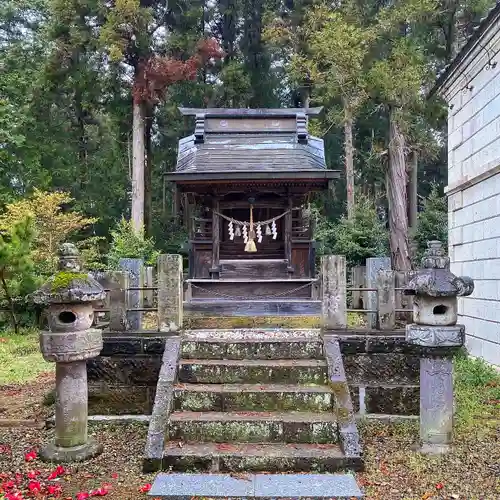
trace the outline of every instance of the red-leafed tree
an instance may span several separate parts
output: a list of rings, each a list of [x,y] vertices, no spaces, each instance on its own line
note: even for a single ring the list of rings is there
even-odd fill
[[[149,231],[151,222],[151,166],[150,149],[152,128],[155,106],[165,98],[169,87],[178,82],[196,79],[199,71],[213,60],[223,58],[223,52],[216,40],[211,38],[201,39],[196,45],[191,56],[183,59],[167,55],[158,55],[158,52],[168,53],[168,35],[170,31],[170,13],[167,3],[161,0],[116,0],[109,10],[102,28],[100,38],[109,55],[111,61],[125,62],[133,68],[132,103],[132,196],[131,219],[136,232]]]

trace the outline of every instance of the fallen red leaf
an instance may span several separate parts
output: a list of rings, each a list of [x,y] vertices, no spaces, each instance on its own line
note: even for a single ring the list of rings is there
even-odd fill
[[[12,451],[10,446],[8,445],[0,444],[0,454],[11,454]]]
[[[40,475],[40,471],[36,470],[34,471],[28,471],[27,474],[27,478],[30,479],[35,479]]]
[[[15,487],[16,485],[16,483],[12,480],[6,482],[2,485],[4,489],[11,489]]]
[[[25,461],[29,462],[37,459],[37,454],[35,450],[33,450],[25,454]]]
[[[24,498],[21,492],[14,492],[12,493],[7,493],[5,496],[5,500],[24,500]]]
[[[57,497],[61,495],[62,493],[62,487],[59,485],[48,485],[47,487],[47,491],[48,493]]]
[[[247,481],[251,481],[251,478],[249,474],[247,473],[231,473],[230,476],[234,478],[243,480]]]
[[[223,451],[233,451],[236,449],[233,445],[222,443],[216,445],[217,449]]]
[[[111,476],[113,479],[117,479],[118,477],[118,473],[112,473]]]
[[[50,473],[47,479],[49,480],[53,480],[57,478],[62,475],[64,475],[66,471],[65,470],[63,466],[59,465],[58,465],[55,470]]]
[[[140,487],[139,490],[142,493],[146,493],[150,491],[152,486],[152,485],[148,483]]]
[[[38,481],[32,480],[28,483],[28,487],[29,491],[33,494],[37,494],[41,492],[42,488],[42,486],[40,482]]]
[[[365,478],[359,478],[358,483],[359,485],[363,487],[366,486],[370,486],[372,483],[368,480]]]
[[[102,496],[106,496],[108,493],[108,489],[102,487],[91,491],[90,493],[90,497]]]
[[[385,475],[390,475],[389,471],[385,462],[383,461],[382,461],[379,468],[381,472]]]
[[[443,489],[444,486],[443,483],[437,483],[435,486],[435,488],[439,490],[442,489]]]
[[[85,500],[89,498],[90,498],[90,496],[88,492],[80,492],[76,494],[76,500]]]

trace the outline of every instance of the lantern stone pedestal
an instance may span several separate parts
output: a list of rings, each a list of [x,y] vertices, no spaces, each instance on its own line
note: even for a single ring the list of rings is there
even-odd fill
[[[92,303],[105,298],[104,290],[93,278],[80,271],[77,249],[72,245],[66,244],[61,247],[60,254],[59,272],[35,293],[35,302],[48,305],[48,319],[49,331],[40,332],[40,348],[45,360],[56,363],[56,388],[55,439],[41,450],[40,455],[42,459],[53,462],[62,462],[83,461],[102,453],[102,446],[88,436],[88,394],[86,361],[99,355],[103,345],[101,330],[91,328],[94,314]]]
[[[453,381],[453,355],[464,344],[465,330],[464,325],[458,325],[443,327],[435,327],[411,324],[406,326],[406,340],[410,343],[428,348],[420,359],[420,442],[419,451],[428,454],[443,454],[449,450],[452,439],[454,404]]]
[[[467,296],[473,292],[474,286],[472,279],[468,277],[457,277],[449,271],[449,258],[445,254],[440,241],[429,241],[427,251],[422,261],[423,269],[417,272],[405,288],[404,294],[414,296],[413,313],[413,324],[406,325],[406,339],[408,343],[424,347],[420,363],[420,442],[419,451],[428,454],[442,454],[449,450],[452,441],[454,404],[453,385],[453,356],[465,342],[465,329],[463,325],[457,325],[457,296]]]

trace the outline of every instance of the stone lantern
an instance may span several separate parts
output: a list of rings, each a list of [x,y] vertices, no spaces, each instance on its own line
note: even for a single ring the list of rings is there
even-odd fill
[[[449,260],[440,241],[429,241],[427,251],[422,261],[422,269],[416,273],[404,290],[404,294],[414,296],[413,309],[413,324],[406,325],[406,342],[418,346],[421,353],[420,366],[420,425],[421,451],[427,453],[441,453],[446,452],[451,442],[453,425],[453,367],[452,356],[465,342],[465,329],[463,325],[457,325],[457,297],[471,295],[474,289],[473,279],[466,277],[457,277],[449,271]]]
[[[47,306],[48,331],[41,331],[40,336],[40,347],[45,361],[56,362],[56,395],[55,440],[40,451],[41,457],[47,461],[60,462],[83,461],[102,452],[102,446],[93,441],[87,434],[88,406],[88,393],[86,360],[98,356],[103,346],[101,330],[92,328],[94,316],[93,303],[105,299],[105,291],[99,283],[86,273],[82,272],[79,260],[79,253],[73,244],[65,243],[59,249],[59,271],[34,294],[34,302]]]

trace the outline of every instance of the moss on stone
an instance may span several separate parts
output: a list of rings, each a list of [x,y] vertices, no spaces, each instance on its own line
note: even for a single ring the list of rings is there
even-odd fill
[[[75,280],[84,281],[84,282],[88,281],[88,275],[85,273],[69,272],[65,271],[61,271],[55,274],[51,280],[51,290],[54,291],[60,290],[67,287]]]
[[[245,328],[320,328],[321,324],[321,320],[320,316],[236,316],[233,317],[225,316],[216,317],[188,315],[184,320],[184,327],[188,329],[222,329]]]

